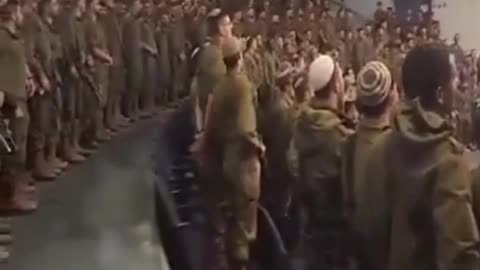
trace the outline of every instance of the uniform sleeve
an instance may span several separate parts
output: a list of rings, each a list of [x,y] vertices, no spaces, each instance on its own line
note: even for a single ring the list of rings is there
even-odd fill
[[[475,218],[477,225],[480,224],[480,167],[479,167],[472,172],[472,206]]]
[[[25,54],[28,66],[30,67],[33,73],[38,74],[42,71],[41,65],[38,60],[35,56],[38,43],[37,40],[38,30],[36,26],[33,21],[29,20],[24,29]]]
[[[99,37],[98,37],[95,24],[91,22],[89,22],[86,26],[86,34],[87,50],[90,54],[94,54],[93,53],[96,48],[100,48]]]
[[[453,156],[445,161],[439,169],[438,176],[438,180],[433,191],[433,211],[434,227],[436,234],[436,247],[437,269],[441,270],[452,269],[478,269],[479,263],[479,253],[475,246],[478,245],[479,238],[477,226],[474,217],[471,203],[472,199],[471,186],[471,180],[466,161],[460,156]]]

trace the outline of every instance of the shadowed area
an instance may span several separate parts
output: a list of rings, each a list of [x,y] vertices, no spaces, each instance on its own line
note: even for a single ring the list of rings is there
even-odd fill
[[[152,188],[154,177],[150,160],[153,147],[155,131],[161,126],[164,114],[154,119],[141,122],[131,129],[120,134],[83,164],[72,166],[54,182],[41,185],[40,192],[41,208],[34,215],[16,218],[14,224],[14,245],[12,249],[12,257],[7,269],[24,270],[61,270],[94,270],[101,269],[132,270],[168,269],[163,252],[153,228],[153,195]]]

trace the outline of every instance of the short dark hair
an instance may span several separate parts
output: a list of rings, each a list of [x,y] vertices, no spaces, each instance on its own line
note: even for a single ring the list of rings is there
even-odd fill
[[[361,103],[357,100],[356,102],[356,106],[359,112],[367,117],[378,117],[385,113],[389,106],[392,99],[391,94],[386,98],[381,103],[374,106],[367,106]]]
[[[451,80],[452,74],[452,69],[450,63],[450,52],[445,45],[433,44],[426,44],[415,47],[407,55],[402,70],[402,81],[406,97],[412,99],[418,97],[423,101],[432,102],[436,100],[436,92],[438,88],[445,85]]]
[[[229,14],[222,12],[221,12],[217,15],[208,17],[207,21],[208,33],[211,35],[209,36],[214,36],[220,34],[220,31],[219,24],[221,21],[223,19],[229,16],[227,15]]]
[[[227,70],[231,70],[235,68],[238,64],[241,58],[241,56],[240,52],[232,56],[226,57],[223,60],[225,64]]]

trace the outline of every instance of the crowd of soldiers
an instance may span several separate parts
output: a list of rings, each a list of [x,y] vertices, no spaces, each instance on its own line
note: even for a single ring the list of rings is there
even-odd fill
[[[11,217],[34,212],[38,206],[36,183],[55,180],[70,164],[81,163],[94,154],[101,144],[110,140],[115,134],[141,119],[152,117],[163,106],[170,106],[186,94],[184,85],[188,74],[187,56],[192,48],[202,41],[202,20],[207,6],[195,8],[190,4],[178,1],[166,2],[141,1],[137,0],[117,2],[113,0],[25,0],[27,1],[7,0],[0,2],[0,78],[1,148],[2,154],[0,187],[0,263],[8,259],[11,240]]]
[[[295,7],[293,0],[272,4],[268,1],[250,2],[250,5],[231,14],[214,8],[207,16],[208,39],[196,52],[195,70],[191,83],[191,97],[195,115],[193,121],[198,132],[191,150],[198,163],[202,200],[208,223],[205,269],[250,269],[253,263],[251,247],[257,239],[257,211],[264,206],[276,222],[291,254],[301,253],[308,269],[477,269],[480,265],[479,237],[480,205],[480,186],[475,179],[480,173],[472,171],[466,158],[464,145],[454,138],[466,136],[464,131],[459,132],[459,99],[475,93],[477,86],[478,61],[476,51],[463,52],[457,36],[452,45],[441,39],[439,22],[434,20],[433,12],[409,11],[404,18],[397,17],[393,7],[386,8],[379,2],[373,19],[364,22],[341,2],[335,17],[328,1],[307,1]],[[291,226],[283,222],[295,213],[301,218],[300,235],[293,241]]]

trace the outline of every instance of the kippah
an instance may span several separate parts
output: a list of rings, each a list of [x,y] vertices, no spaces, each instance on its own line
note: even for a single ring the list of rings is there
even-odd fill
[[[331,80],[335,70],[335,63],[331,56],[325,55],[320,55],[311,63],[308,72],[308,82],[311,87],[315,92],[324,89]]]
[[[375,106],[381,104],[385,100],[389,93],[390,88],[391,90],[392,78],[389,69],[381,62],[377,61],[373,61],[366,64],[360,71],[358,75],[357,81],[358,91],[358,98],[359,103],[365,106]]]

